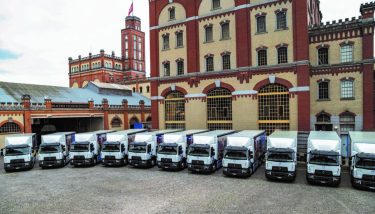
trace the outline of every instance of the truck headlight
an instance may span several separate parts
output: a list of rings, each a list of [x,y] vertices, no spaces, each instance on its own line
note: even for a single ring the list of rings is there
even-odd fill
[[[25,162],[25,166],[29,166],[31,164],[29,162]]]

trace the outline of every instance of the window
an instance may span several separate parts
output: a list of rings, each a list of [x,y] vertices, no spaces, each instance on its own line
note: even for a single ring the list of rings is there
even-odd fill
[[[346,133],[350,131],[355,131],[355,115],[349,112],[346,112],[340,115],[340,132],[342,133]]]
[[[343,45],[342,47],[341,45],[340,53],[341,61],[342,63],[353,62],[353,45]]]
[[[143,66],[140,62],[139,66],[139,70],[142,71],[143,71]]]
[[[266,17],[264,16],[261,16],[257,17],[257,31],[258,33],[262,33],[266,32]]]
[[[169,18],[170,20],[174,20],[175,18],[175,8],[170,8],[169,13]]]
[[[221,8],[220,4],[220,0],[212,0],[212,8],[213,10],[220,9]]]
[[[170,76],[170,64],[171,63],[168,62],[164,63],[164,76]]]
[[[140,89],[140,93],[143,93],[143,89],[141,85]]]
[[[226,54],[222,56],[223,70],[226,70],[231,69],[230,55],[228,54]]]
[[[182,47],[183,47],[183,33],[182,32],[178,32],[177,34],[176,32],[176,46],[177,48]]]
[[[8,122],[6,123],[0,127],[0,133],[20,133],[21,131],[21,129],[16,123],[12,122]]]
[[[263,49],[265,50],[259,50],[258,53],[258,66],[266,66],[267,64],[267,50]]]
[[[208,56],[210,57],[206,57],[206,71],[214,71],[214,63],[213,56]]]
[[[328,100],[329,98],[329,82],[327,81],[323,81],[318,83],[318,99],[321,100]]]
[[[230,23],[223,23],[221,26],[222,30],[221,39],[225,40],[226,39],[230,39],[229,24]]]
[[[350,79],[346,80],[341,80],[341,98],[344,99],[353,99],[354,97],[354,81]]]
[[[322,112],[317,116],[317,122],[320,123],[330,123],[331,121],[331,117],[328,113]]]
[[[166,129],[179,128],[185,129],[185,98],[184,94],[178,91],[173,91],[168,94],[165,98],[164,102],[165,110],[165,117]]]
[[[147,86],[146,89],[147,93],[151,92],[150,91],[150,86]]]
[[[213,41],[213,30],[212,26],[209,26],[205,28],[205,42],[209,42]]]
[[[278,64],[288,63],[288,58],[287,47],[282,47],[278,48]]]
[[[232,96],[230,91],[224,88],[216,88],[212,90],[207,94],[207,116],[208,128],[209,130],[226,129],[232,129]]]
[[[277,30],[282,30],[287,28],[286,12],[285,11],[281,11],[276,14],[277,18]]]
[[[165,50],[169,49],[169,35],[164,35],[163,38],[163,50]]]
[[[137,92],[136,91],[136,88],[134,86],[133,88],[133,93]]]
[[[122,123],[121,119],[116,116],[116,117],[113,118],[111,122],[111,126],[114,127],[121,127]]]
[[[183,75],[184,73],[184,61],[183,60],[179,60],[178,62],[177,60],[177,75]]]
[[[329,61],[328,48],[319,48],[318,51],[318,64],[321,65],[325,65],[329,64]]]

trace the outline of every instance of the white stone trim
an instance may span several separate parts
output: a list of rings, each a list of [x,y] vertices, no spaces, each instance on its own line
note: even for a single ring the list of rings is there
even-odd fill
[[[187,94],[186,93],[185,98],[203,98],[207,97],[207,95],[202,93],[198,93],[194,94]]]
[[[289,92],[301,92],[310,91],[310,87],[308,86],[301,86],[297,87],[294,87],[289,89]]]
[[[258,93],[257,91],[253,90],[243,90],[239,91],[236,91],[232,92],[232,95],[254,95]]]
[[[164,97],[160,96],[153,96],[152,95],[151,100],[164,100]]]

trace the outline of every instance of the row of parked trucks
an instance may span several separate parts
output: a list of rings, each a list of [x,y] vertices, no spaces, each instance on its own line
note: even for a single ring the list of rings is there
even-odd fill
[[[265,175],[268,179],[293,181],[297,173],[297,131],[276,131],[267,137],[265,131],[254,130],[236,132],[232,130],[218,130],[214,131],[200,130],[162,130],[149,132],[143,129],[116,131],[106,130],[76,134],[72,132],[60,132],[42,136],[38,152],[35,134],[26,134],[10,135],[5,138],[6,147],[5,148],[4,167],[6,171],[21,169],[32,169],[38,158],[40,167],[62,167],[69,163],[74,166],[93,166],[100,162],[107,166],[120,166],[128,164],[135,167],[152,167],[157,165],[160,169],[179,170],[186,168],[193,172],[213,172],[222,167],[224,175],[231,176],[251,176],[265,160]],[[341,139],[336,132],[311,131],[308,139],[306,180],[310,183],[328,184],[338,186],[341,181]],[[349,132],[348,136],[351,147],[351,159],[350,170],[351,180],[354,187],[371,189],[375,190],[375,132]]]

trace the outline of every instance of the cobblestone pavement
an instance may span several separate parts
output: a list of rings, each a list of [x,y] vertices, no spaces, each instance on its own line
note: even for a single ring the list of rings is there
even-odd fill
[[[294,183],[284,183],[267,181],[264,176],[264,168],[260,168],[250,179],[243,179],[223,177],[221,170],[209,175],[193,174],[186,170],[178,172],[170,172],[162,171],[155,167],[151,169],[137,169],[129,167],[109,168],[99,165],[89,168],[73,168],[69,166],[59,169],[42,170],[36,164],[33,170],[13,173],[5,173],[3,169],[3,158],[0,158],[0,213],[140,213],[373,213],[375,209],[375,193],[371,192],[356,190],[351,187],[348,173],[343,174],[343,181],[339,188],[307,185],[305,179],[305,169],[299,167],[297,179]]]

